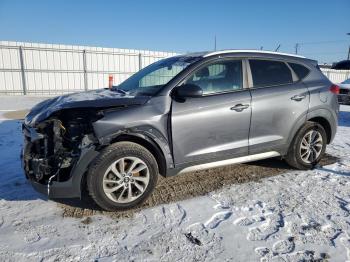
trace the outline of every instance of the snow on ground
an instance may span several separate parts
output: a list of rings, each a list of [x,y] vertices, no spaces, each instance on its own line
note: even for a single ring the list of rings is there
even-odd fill
[[[82,219],[62,217],[62,211],[57,204],[35,192],[25,180],[22,173],[19,158],[22,139],[19,120],[0,120],[0,261],[83,261],[87,260],[110,261],[194,261],[309,261],[322,260],[341,261],[350,260],[350,106],[342,106],[338,133],[333,143],[327,150],[329,154],[339,157],[337,163],[310,171],[291,171],[284,174],[263,179],[257,182],[228,186],[205,196],[143,210],[132,217],[116,220],[106,216],[98,215]]]
[[[36,104],[50,97],[29,96],[1,96],[0,94],[0,102],[1,100],[0,107],[0,111],[18,110],[31,108],[32,107]]]

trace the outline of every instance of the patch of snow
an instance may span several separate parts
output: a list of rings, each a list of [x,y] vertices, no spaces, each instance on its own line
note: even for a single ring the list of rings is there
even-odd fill
[[[49,98],[49,97],[28,96],[14,96],[11,95],[7,96],[0,96],[0,102],[1,100],[0,107],[0,111],[9,111],[18,110],[29,109],[31,108],[38,103],[39,103]]]

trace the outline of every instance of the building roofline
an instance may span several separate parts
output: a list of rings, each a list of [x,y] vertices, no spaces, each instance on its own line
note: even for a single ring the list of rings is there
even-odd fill
[[[231,50],[223,50],[219,51],[209,52],[202,57],[207,57],[215,55],[225,54],[232,53],[249,53],[266,54],[270,54],[287,56],[301,58],[305,58],[307,57],[292,54],[276,52],[271,51],[259,50],[244,50],[235,49]]]

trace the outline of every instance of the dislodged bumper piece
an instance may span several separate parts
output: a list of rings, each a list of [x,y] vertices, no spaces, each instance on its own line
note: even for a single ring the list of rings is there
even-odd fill
[[[40,193],[46,195],[50,198],[54,199],[61,198],[80,198],[81,196],[80,185],[74,185],[72,181],[61,182],[57,182],[55,181],[50,184],[50,186],[37,182],[32,179],[29,179],[29,181],[35,190]]]

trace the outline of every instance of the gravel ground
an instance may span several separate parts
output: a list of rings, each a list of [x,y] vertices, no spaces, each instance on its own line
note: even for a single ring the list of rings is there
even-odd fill
[[[263,178],[274,176],[284,173],[292,169],[283,161],[278,159],[268,159],[246,164],[233,165],[201,171],[183,174],[167,178],[160,177],[158,184],[154,192],[148,201],[138,208],[121,212],[109,212],[101,211],[99,207],[90,199],[86,191],[82,200],[77,199],[73,200],[61,199],[63,200],[56,200],[63,211],[62,215],[65,217],[72,217],[81,218],[85,216],[89,216],[101,214],[107,215],[113,218],[130,217],[142,209],[183,200],[196,197],[201,196],[229,185],[257,181]],[[326,155],[321,162],[320,166],[332,164],[336,162],[337,158],[330,155]]]
[[[15,119],[20,120],[24,119],[26,115],[28,112],[27,108],[22,110],[11,111],[5,112],[3,113],[3,117],[9,119]]]
[[[0,107],[0,111],[20,110],[32,108],[31,107],[40,102],[49,98],[50,97],[32,96],[8,96],[0,95],[0,102],[1,100]]]

